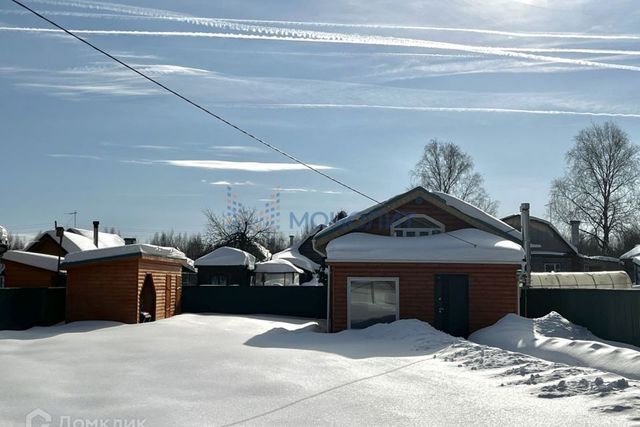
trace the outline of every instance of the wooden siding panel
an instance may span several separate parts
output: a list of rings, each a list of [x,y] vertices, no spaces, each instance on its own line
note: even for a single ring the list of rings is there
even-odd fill
[[[436,274],[465,274],[469,276],[469,330],[472,332],[492,324],[508,313],[518,313],[518,293],[516,272],[519,266],[513,265],[450,264],[383,263],[376,264],[354,263],[331,263],[331,321],[333,333],[347,328],[347,282],[349,277],[399,277],[399,310],[401,318],[414,318],[430,323],[434,322],[434,298],[435,278]]]
[[[56,273],[51,271],[11,261],[7,260],[3,260],[3,264],[5,265],[5,287],[15,287],[38,288],[54,286],[56,279]]]

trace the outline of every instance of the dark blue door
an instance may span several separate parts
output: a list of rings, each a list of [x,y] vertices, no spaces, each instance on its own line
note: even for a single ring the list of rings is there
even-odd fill
[[[469,333],[469,326],[468,275],[463,275],[444,274],[442,275],[436,275],[435,298],[435,327],[440,330],[451,335],[459,337],[467,337]]]

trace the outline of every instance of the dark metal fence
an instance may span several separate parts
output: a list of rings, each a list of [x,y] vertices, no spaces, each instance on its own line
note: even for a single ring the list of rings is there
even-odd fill
[[[27,329],[34,326],[49,326],[61,322],[65,320],[65,297],[66,289],[61,287],[59,288],[0,288],[0,330],[16,330]]]
[[[322,286],[317,287],[293,286],[278,287],[264,286],[199,286],[182,287],[182,313],[217,313],[240,314],[266,314],[292,316],[312,318],[326,318],[326,287]]]
[[[640,290],[577,289],[529,289],[522,292],[521,307],[521,313],[531,318],[544,316],[551,311],[556,311],[573,323],[586,327],[593,333],[601,338],[640,346]]]

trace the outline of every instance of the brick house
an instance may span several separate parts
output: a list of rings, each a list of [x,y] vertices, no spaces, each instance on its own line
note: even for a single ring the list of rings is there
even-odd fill
[[[129,323],[137,323],[142,320],[141,313],[148,313],[150,320],[164,319],[179,313],[181,304],[181,280],[182,266],[187,262],[186,255],[175,249],[143,244],[123,246],[68,254],[63,265],[67,272],[66,317],[67,322],[82,320],[108,320]]]
[[[508,313],[517,313],[519,305],[518,271],[522,266],[524,251],[520,245],[521,235],[517,230],[471,205],[447,194],[427,191],[420,186],[393,198],[343,219],[321,231],[314,238],[314,248],[327,259],[329,270],[328,310],[330,331],[335,332],[351,328],[362,328],[378,322],[387,322],[402,318],[415,318],[425,321],[446,332],[459,336],[465,336],[474,331],[492,324]]]

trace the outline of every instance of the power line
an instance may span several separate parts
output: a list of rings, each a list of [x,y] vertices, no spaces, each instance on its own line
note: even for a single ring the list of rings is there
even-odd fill
[[[159,87],[212,117],[268,148],[297,163],[342,187],[351,191],[379,205],[384,205],[380,201],[316,168],[253,134],[210,110],[158,81],[132,66],[112,55],[45,16],[18,0],[11,0],[12,2],[21,7],[86,45],[102,54],[126,68]],[[458,237],[444,233],[451,237],[469,244],[475,247],[478,245]]]
[[[364,193],[345,183],[325,173],[292,155],[266,141],[215,113],[203,106],[172,89],[107,52],[43,15],[17,0],[10,0],[14,3],[27,10],[33,14],[81,42],[104,55],[147,80],[184,101],[239,132],[278,153],[335,183],[380,205],[380,202]]]

